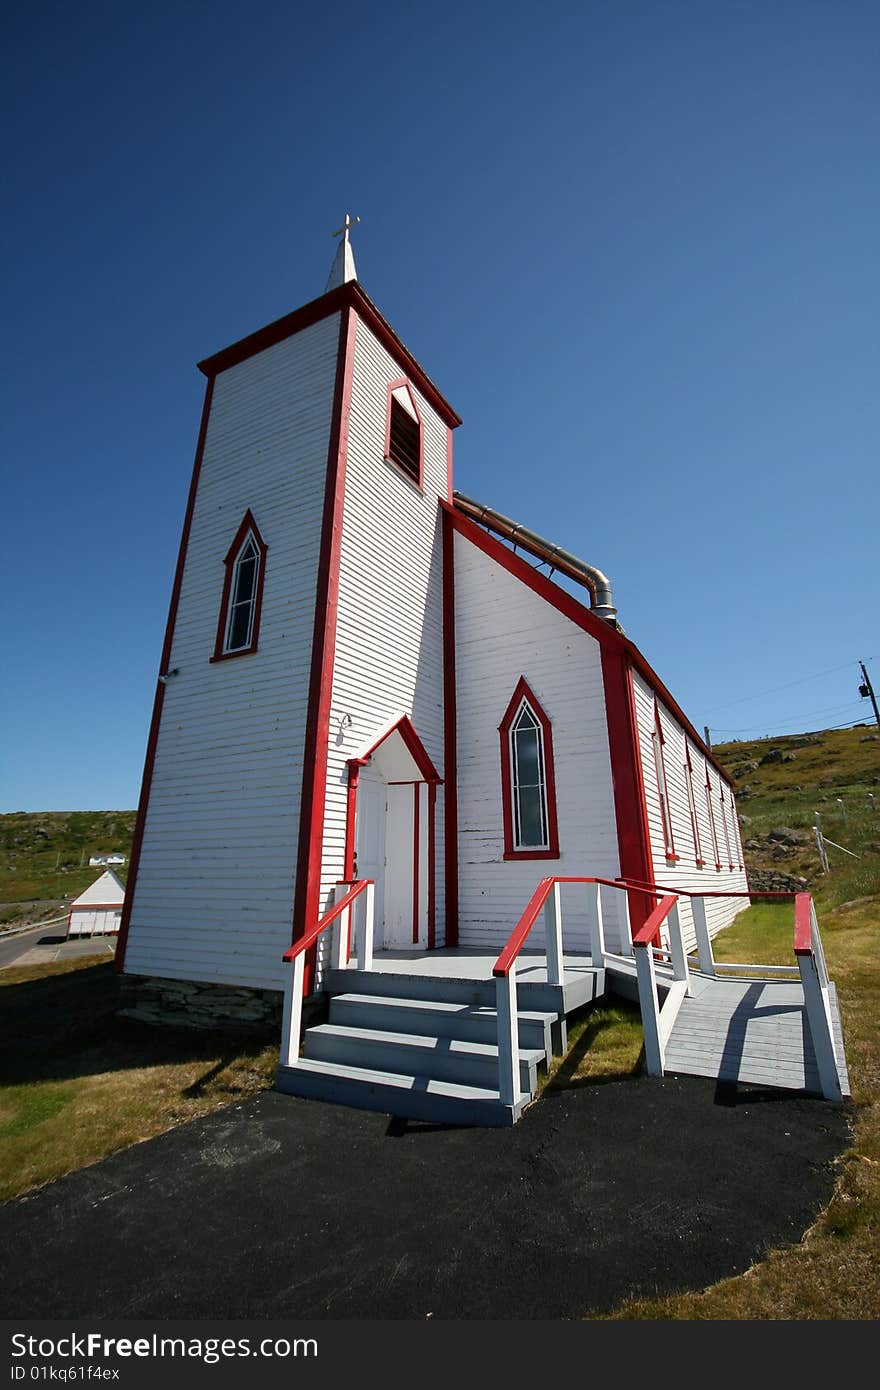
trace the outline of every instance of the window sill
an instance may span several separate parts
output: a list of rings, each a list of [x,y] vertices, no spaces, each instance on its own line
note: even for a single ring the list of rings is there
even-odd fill
[[[696,867],[701,869],[706,866],[706,861],[698,858],[695,862],[696,863]]]
[[[255,646],[236,651],[215,653],[210,659],[211,664],[254,654],[259,649]]]
[[[673,851],[667,850],[665,854],[666,862],[669,864],[679,863],[681,857]]]
[[[552,859],[557,860],[561,857],[558,849],[551,849],[541,850],[529,850],[505,851],[503,855],[503,861],[530,860],[545,860]]]
[[[418,481],[405,469],[394,460],[386,455],[383,460],[393,472],[400,477],[416,492],[421,496],[425,495],[423,483],[424,479],[424,468]]]

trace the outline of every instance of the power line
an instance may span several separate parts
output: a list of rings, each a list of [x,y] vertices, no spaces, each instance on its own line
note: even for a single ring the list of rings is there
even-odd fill
[[[826,726],[820,730],[797,729],[797,733],[825,732],[848,728],[853,728],[862,725],[870,728],[870,721],[863,717],[843,723]],[[769,732],[758,735],[749,741],[759,741],[764,738],[771,739],[775,737],[791,737],[796,735],[781,733],[776,734]],[[764,728],[767,726],[754,726],[754,728]],[[754,729],[747,731],[738,731],[754,733]],[[724,743],[727,740],[719,740]]]
[[[817,709],[794,716],[788,716],[782,719],[771,721],[777,725],[788,724],[799,724],[823,714],[836,713],[857,708],[850,699],[842,704]],[[713,733],[746,733],[758,728],[766,727],[768,720],[762,723],[739,729],[713,726]]]
[[[707,713],[711,714],[716,710],[728,708],[781,691],[848,668],[854,665],[858,665],[857,661],[853,660],[831,668],[808,675],[761,692],[745,696],[721,706],[712,707]],[[872,657],[867,660],[872,661],[876,659]]]

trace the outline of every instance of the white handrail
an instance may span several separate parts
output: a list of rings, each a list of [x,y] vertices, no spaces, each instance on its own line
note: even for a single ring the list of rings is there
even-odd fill
[[[303,1006],[306,950],[314,945],[322,931],[337,922],[335,940],[331,949],[331,959],[338,968],[347,968],[350,914],[359,897],[364,900],[364,914],[358,960],[361,969],[372,969],[374,921],[374,884],[372,880],[358,880],[335,885],[331,906],[314,929],[292,946],[283,958],[283,964],[291,966],[290,975],[284,983],[280,1059],[282,1066],[295,1066],[299,1056]],[[338,906],[349,895],[353,900],[339,912]]]

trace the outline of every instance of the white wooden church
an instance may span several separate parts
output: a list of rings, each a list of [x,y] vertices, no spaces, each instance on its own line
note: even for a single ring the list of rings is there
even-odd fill
[[[543,881],[553,881],[513,970],[528,1017],[550,1013],[558,1041],[566,1008],[606,987],[596,928],[609,955],[627,958],[660,893],[634,891],[641,884],[692,894],[748,889],[732,784],[673,696],[617,622],[610,583],[601,572],[453,488],[453,435],[460,417],[357,281],[347,224],[325,294],[199,363],[207,387],[157,686],[117,959],[120,969],[155,992],[164,982],[197,981],[201,1003],[214,991],[220,1017],[231,987],[270,1003],[296,990],[286,952],[309,940],[296,958],[305,995],[331,994],[330,1020],[287,1042],[281,1081],[290,1090],[419,1115],[430,1098],[499,1099],[494,965]],[[731,920],[745,899],[702,898],[709,937]],[[520,1056],[524,1096],[547,1029],[543,1020]],[[680,916],[685,950],[699,943],[700,924],[688,908]],[[313,947],[310,940],[333,904],[356,894]],[[561,961],[556,955],[547,903],[561,907]],[[434,1044],[407,1057],[407,1037]],[[286,1019],[298,1021],[299,999],[289,997]],[[468,1015],[463,1037],[449,1021]],[[581,584],[577,598],[558,575]]]

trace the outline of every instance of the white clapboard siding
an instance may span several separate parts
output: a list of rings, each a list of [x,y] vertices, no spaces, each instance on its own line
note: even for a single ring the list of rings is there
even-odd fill
[[[322,866],[322,905],[327,906],[334,883],[343,875],[348,778],[347,761],[371,745],[401,714],[408,713],[439,774],[443,776],[442,557],[439,497],[447,494],[447,432],[445,424],[413,385],[424,428],[424,488],[423,493],[384,457],[388,384],[402,376],[402,369],[361,319],[356,329],[345,487]],[[437,794],[435,843],[437,944],[444,942],[443,788]]]
[[[73,910],[70,915],[67,936],[109,934],[118,932],[120,927],[121,907],[107,910],[83,908]]]
[[[463,536],[455,535],[456,682],[458,747],[458,831],[460,944],[493,950],[503,946],[542,877],[557,875],[618,877],[620,867],[599,643]],[[552,860],[503,861],[504,845],[499,726],[521,675],[527,681],[552,723],[560,857]],[[562,896],[564,949],[575,951],[590,949],[583,887],[565,885]],[[609,945],[613,950],[619,928],[616,893],[608,893],[605,903]],[[543,946],[542,922],[536,924],[527,947]]]
[[[317,572],[339,332],[339,315],[333,315],[217,375],[184,571],[170,666],[180,672],[167,683],[125,962],[125,972],[274,988],[282,985],[281,955],[290,941]],[[258,653],[211,664],[224,580],[224,556],[248,507],[268,547]]]
[[[743,891],[747,888],[746,873],[740,866],[738,843],[731,857],[734,868],[730,869],[721,819],[721,776],[661,699],[657,700],[664,738],[664,757],[675,852],[679,857],[674,863],[666,859],[653,740],[654,726],[654,692],[639,672],[632,673],[655,883],[692,892]],[[715,899],[705,898],[709,933],[715,935],[749,904],[747,899]],[[696,812],[704,866],[698,867],[686,780],[686,741],[690,751]],[[705,786],[708,773],[722,868],[717,871]],[[689,899],[683,898],[681,919],[688,949],[696,945]],[[731,795],[729,783],[723,782],[725,799]]]

